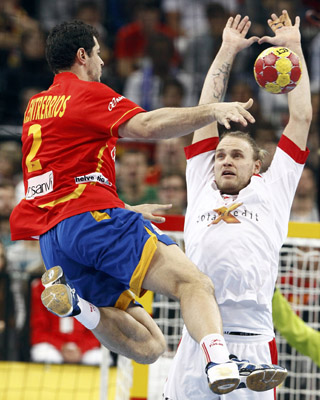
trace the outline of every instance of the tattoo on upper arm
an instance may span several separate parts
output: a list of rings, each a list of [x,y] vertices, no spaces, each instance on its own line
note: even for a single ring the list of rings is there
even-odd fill
[[[213,73],[213,95],[214,99],[220,101],[224,99],[227,87],[227,85],[229,78],[231,68],[231,64],[229,63],[224,63],[218,70],[217,72]]]

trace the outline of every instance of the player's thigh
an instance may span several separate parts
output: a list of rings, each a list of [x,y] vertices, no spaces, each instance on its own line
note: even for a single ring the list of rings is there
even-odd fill
[[[160,242],[158,242],[157,249],[153,257],[146,274],[142,286],[145,290],[151,290],[155,292],[164,294],[172,298],[176,298],[180,287],[185,284],[207,286],[211,288],[212,284],[209,278],[200,271],[178,246],[174,245],[167,246]]]

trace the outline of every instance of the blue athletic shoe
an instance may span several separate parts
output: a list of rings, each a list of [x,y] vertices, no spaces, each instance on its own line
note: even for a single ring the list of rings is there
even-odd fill
[[[41,280],[45,288],[41,295],[41,299],[44,306],[51,312],[56,315],[60,317],[74,316],[79,315],[81,311],[78,305],[78,297],[74,288],[71,287],[69,283],[66,282],[62,268],[59,266],[55,266],[45,272],[42,277]]]
[[[241,381],[237,389],[247,388],[253,391],[266,391],[274,388],[280,385],[284,381],[288,374],[287,370],[281,366],[270,364],[262,364],[258,365],[251,363],[247,360],[238,360],[235,355],[230,355],[231,361],[235,363],[238,367],[240,377]]]

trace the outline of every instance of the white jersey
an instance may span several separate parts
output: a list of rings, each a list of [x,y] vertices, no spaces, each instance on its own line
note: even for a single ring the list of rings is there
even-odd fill
[[[188,201],[185,226],[185,234],[186,254],[200,269],[211,278],[214,284],[216,298],[220,308],[225,331],[239,331],[263,334],[274,337],[272,318],[272,298],[278,270],[279,251],[286,237],[291,206],[299,179],[309,151],[301,151],[293,142],[283,135],[279,143],[273,160],[267,172],[252,177],[248,186],[241,190],[238,196],[223,196],[216,186],[213,170],[215,150],[218,143],[218,138],[209,139],[196,143],[186,148]]]
[[[274,339],[271,304],[277,274],[279,252],[287,233],[290,207],[309,151],[302,151],[287,138],[282,136],[271,166],[266,173],[252,177],[250,184],[240,192],[238,196],[222,196],[215,184],[213,170],[215,150],[219,139],[205,139],[186,148],[187,162],[188,207],[186,216],[185,229],[186,252],[189,258],[205,273],[211,278],[215,286],[215,293],[222,316],[224,331],[250,332],[260,334],[256,336],[241,336],[224,334],[229,352],[242,359],[247,359],[256,364],[276,362],[276,349]],[[184,328],[182,338],[172,364],[164,389],[164,399],[173,400],[221,400],[227,398],[231,400],[274,400],[274,391],[253,392],[248,389],[236,390],[227,395],[214,395],[209,389],[205,373],[205,358],[199,345]]]

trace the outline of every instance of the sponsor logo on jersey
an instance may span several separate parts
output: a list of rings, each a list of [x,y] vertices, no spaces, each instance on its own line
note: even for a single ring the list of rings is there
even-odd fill
[[[206,223],[208,227],[212,225],[218,224],[219,222],[223,222],[228,224],[241,223],[239,217],[247,218],[254,221],[259,222],[258,214],[246,209],[242,210],[238,208],[244,204],[242,203],[235,203],[228,207],[223,206],[210,212],[208,212],[198,215],[196,222],[199,223]]]
[[[231,212],[241,206],[244,203],[235,203],[228,207],[224,206],[214,210],[218,215],[219,216],[208,225],[209,226],[213,224],[216,224],[222,220],[226,222],[227,223],[240,223],[240,222],[235,216],[231,214]]]
[[[110,101],[108,106],[108,110],[111,111],[116,107],[119,102],[125,98],[124,96],[118,96],[120,97],[115,97]]]
[[[46,173],[29,179],[28,180],[28,186],[26,194],[26,198],[27,200],[31,200],[37,197],[43,196],[53,191],[53,173],[54,172],[50,171]]]
[[[96,172],[88,174],[79,176],[74,178],[76,184],[80,184],[93,182],[97,182],[105,185],[112,186],[112,184],[109,180],[100,173]]]

